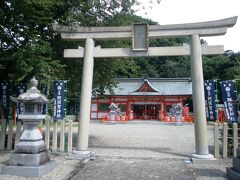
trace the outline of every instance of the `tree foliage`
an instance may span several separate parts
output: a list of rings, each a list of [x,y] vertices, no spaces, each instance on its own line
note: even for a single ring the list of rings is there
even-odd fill
[[[2,78],[18,82],[28,81],[31,76],[36,76],[42,80],[48,82],[55,78],[59,70],[63,70],[63,65],[59,64],[60,60],[56,58],[56,53],[53,51],[52,42],[54,36],[50,27],[54,16],[58,12],[55,5],[59,4],[54,1],[33,1],[27,0],[21,1],[9,1],[1,1],[0,36],[1,34],[0,43],[0,53],[1,57],[0,61],[3,69],[0,73]]]
[[[60,35],[54,32],[52,28],[52,23],[57,23],[63,25],[86,26],[127,26],[135,23],[144,22],[152,25],[156,23],[146,19],[133,15],[133,5],[142,5],[136,0],[116,0],[112,1],[106,0],[43,0],[39,1],[35,0],[2,0],[0,3],[0,74],[1,80],[10,80],[17,83],[22,82],[28,82],[31,77],[35,76],[44,83],[53,85],[53,80],[60,79],[64,79],[68,80],[68,98],[71,103],[79,99],[81,83],[82,67],[82,59],[63,59],[63,50],[69,48],[76,48],[79,46],[84,46],[84,42],[68,42],[61,40]],[[94,74],[93,85],[95,94],[103,94],[106,88],[111,89],[115,84],[114,78],[119,77],[144,77],[142,76],[167,78],[180,77],[190,77],[190,58],[183,56],[181,57],[117,58],[112,59],[108,58],[97,59],[94,63]],[[240,79],[240,54],[227,51],[224,55],[204,56],[203,60],[204,76],[205,79]],[[188,42],[188,38],[172,38],[170,39],[159,39],[150,41],[150,46],[179,46]],[[96,46],[100,45],[104,48],[131,47],[131,40],[125,40],[123,41],[97,41]],[[160,3],[160,1],[155,2]]]

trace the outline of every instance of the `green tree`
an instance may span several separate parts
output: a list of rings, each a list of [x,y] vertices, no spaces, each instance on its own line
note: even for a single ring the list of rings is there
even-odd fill
[[[240,77],[240,62],[239,53],[234,54],[236,53],[226,51],[224,55],[218,55],[204,56],[203,58],[203,62],[204,78],[207,79],[218,79],[222,80],[239,79]]]
[[[4,0],[0,2],[0,73],[1,79],[10,80],[17,82],[28,82],[32,76],[36,76],[41,82],[51,84],[53,80],[60,79],[64,79],[68,80],[68,92],[69,100],[72,104],[79,99],[81,83],[82,67],[82,60],[76,59],[63,59],[63,50],[69,48],[76,48],[79,46],[84,46],[84,42],[68,42],[61,40],[60,35],[54,32],[52,28],[52,23],[57,23],[62,25],[85,26],[126,26],[135,23],[144,22],[150,24],[155,24],[157,23],[133,15],[134,11],[132,9],[133,5],[138,4],[138,0],[117,0],[113,1],[103,0],[43,0],[39,1],[35,0]],[[112,59],[104,58],[95,60],[93,85],[96,94],[103,94],[106,87],[110,89],[115,85],[114,77],[141,77],[145,76],[152,77],[190,77],[190,62],[189,57],[182,57],[161,57],[139,58],[115,58],[112,62]],[[225,55],[207,56],[204,57],[204,73],[205,79],[210,79],[214,78],[221,79],[239,79],[239,54],[228,51]],[[188,42],[186,38],[173,38],[171,39],[159,39],[150,41],[150,46],[177,46]],[[100,45],[104,48],[123,47],[131,47],[131,40],[125,41],[97,41],[96,46]]]
[[[59,64],[60,60],[56,58],[56,54],[53,50],[52,43],[53,34],[50,26],[54,17],[57,12],[57,7],[61,5],[61,2],[47,0],[39,1],[35,1],[25,0],[21,1],[13,0],[0,1],[1,12],[0,13],[1,16],[0,21],[0,59],[0,63],[3,68],[0,71],[1,79],[11,80],[17,82],[21,82],[28,81],[31,76],[38,76],[44,82],[48,82],[57,76],[57,72],[63,70],[63,66]]]
[[[119,12],[131,13],[131,7],[136,1],[121,0],[111,1],[94,1],[78,0],[43,0],[39,1],[35,0],[24,0],[20,1],[16,0],[4,0],[0,2],[0,53],[1,57],[0,62],[1,67],[0,72],[1,77],[5,79],[10,79],[14,77],[16,81],[25,81],[32,75],[39,75],[35,69],[44,69],[45,75],[41,74],[40,78],[44,78],[44,80],[53,80],[57,76],[61,78],[64,74],[63,65],[57,65],[61,62],[63,64],[62,52],[64,46],[59,37],[52,29],[52,23],[60,23],[66,25],[96,26],[100,26],[107,20]],[[41,63],[31,63],[31,61],[41,61]],[[29,63],[29,66],[35,65],[35,67],[26,67]],[[49,69],[55,69],[51,73]],[[27,72],[30,75],[22,75]]]

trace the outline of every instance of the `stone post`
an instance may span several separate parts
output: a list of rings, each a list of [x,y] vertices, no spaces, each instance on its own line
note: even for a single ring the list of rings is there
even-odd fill
[[[205,108],[204,87],[203,74],[202,61],[201,44],[200,40],[199,35],[195,34],[191,36],[191,43],[190,47],[191,51],[191,70],[192,84],[193,104],[195,123],[194,122],[195,136],[195,142],[196,150],[195,154],[192,154],[192,159],[213,159],[213,155],[209,154],[208,143],[207,127],[206,120]]]
[[[90,155],[90,151],[88,150],[89,130],[90,116],[91,106],[92,86],[93,77],[94,59],[93,57],[94,53],[94,40],[90,38],[88,38],[85,43],[84,58],[83,66],[82,85],[81,90],[80,109],[78,129],[77,149],[72,153],[79,155],[79,157],[83,156],[88,156]]]
[[[69,118],[68,123],[68,145],[67,150],[68,154],[71,154],[72,152],[72,146],[73,132],[73,120],[70,120]]]
[[[219,126],[217,122],[215,122],[214,125],[214,156],[215,158],[219,158]]]

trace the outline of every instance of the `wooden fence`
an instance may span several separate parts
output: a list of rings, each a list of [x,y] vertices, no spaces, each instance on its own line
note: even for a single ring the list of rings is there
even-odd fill
[[[45,125],[41,126],[40,129],[42,132],[48,149],[49,149],[53,152],[71,153],[73,148],[73,118],[66,121],[56,121],[52,120],[52,118],[48,116],[45,121]],[[239,142],[238,131],[238,125],[235,123],[233,123],[231,129],[227,123],[220,124],[215,122],[214,127],[214,158],[226,158],[229,156],[237,157],[237,150]],[[21,134],[24,128],[21,121],[17,122],[15,126],[12,121],[7,122],[4,118],[1,123],[0,142],[0,150],[10,150],[14,149],[14,145],[19,142]]]
[[[73,144],[73,120],[71,119],[66,120],[68,121],[56,121],[52,120],[52,118],[48,116],[45,121],[45,125],[40,126],[40,131],[42,131],[43,136],[48,149],[49,149],[53,152],[62,152],[71,153],[73,148],[72,146]],[[20,137],[24,128],[21,121],[19,121],[14,125],[12,120],[8,122],[4,119],[3,118],[1,126],[0,139],[0,150],[10,150],[14,149],[14,145],[20,141]]]
[[[237,155],[237,150],[239,142],[238,131],[239,130],[238,127],[237,123],[233,123],[232,126],[233,127],[229,127],[227,123],[220,124],[216,123],[214,125],[214,157],[217,158],[221,158],[221,157],[225,159],[225,158],[233,156],[234,157],[238,156]]]

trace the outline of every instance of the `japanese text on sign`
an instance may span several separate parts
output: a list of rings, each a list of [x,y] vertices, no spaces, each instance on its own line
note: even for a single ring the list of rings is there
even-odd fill
[[[21,94],[26,92],[27,88],[27,84],[18,84],[16,88],[16,95],[19,96]],[[17,110],[18,114],[21,114],[24,110],[24,105],[21,101],[21,103],[17,103]]]
[[[215,100],[216,102],[215,90],[216,82],[213,80],[207,80],[207,82],[206,80],[204,84],[205,94],[205,104],[206,112],[206,116],[208,120],[215,121],[216,119],[216,105]]]
[[[227,117],[228,121],[231,123],[236,121],[237,116],[236,107],[232,102],[232,100],[236,99],[236,94],[235,81],[231,80],[229,81],[223,81],[221,82],[221,86],[223,98],[224,107]]]
[[[10,105],[10,83],[5,81],[3,82],[1,82],[0,85],[0,101],[1,105],[5,108],[7,113],[9,113]]]
[[[44,95],[49,96],[49,86],[45,84],[42,84],[41,87],[41,91]],[[46,114],[48,111],[48,104],[44,104],[43,106],[43,110],[42,114]]]
[[[65,101],[64,103],[65,95],[65,85],[63,80],[59,80],[61,81],[55,81],[54,84],[54,119],[64,119],[65,115]]]

